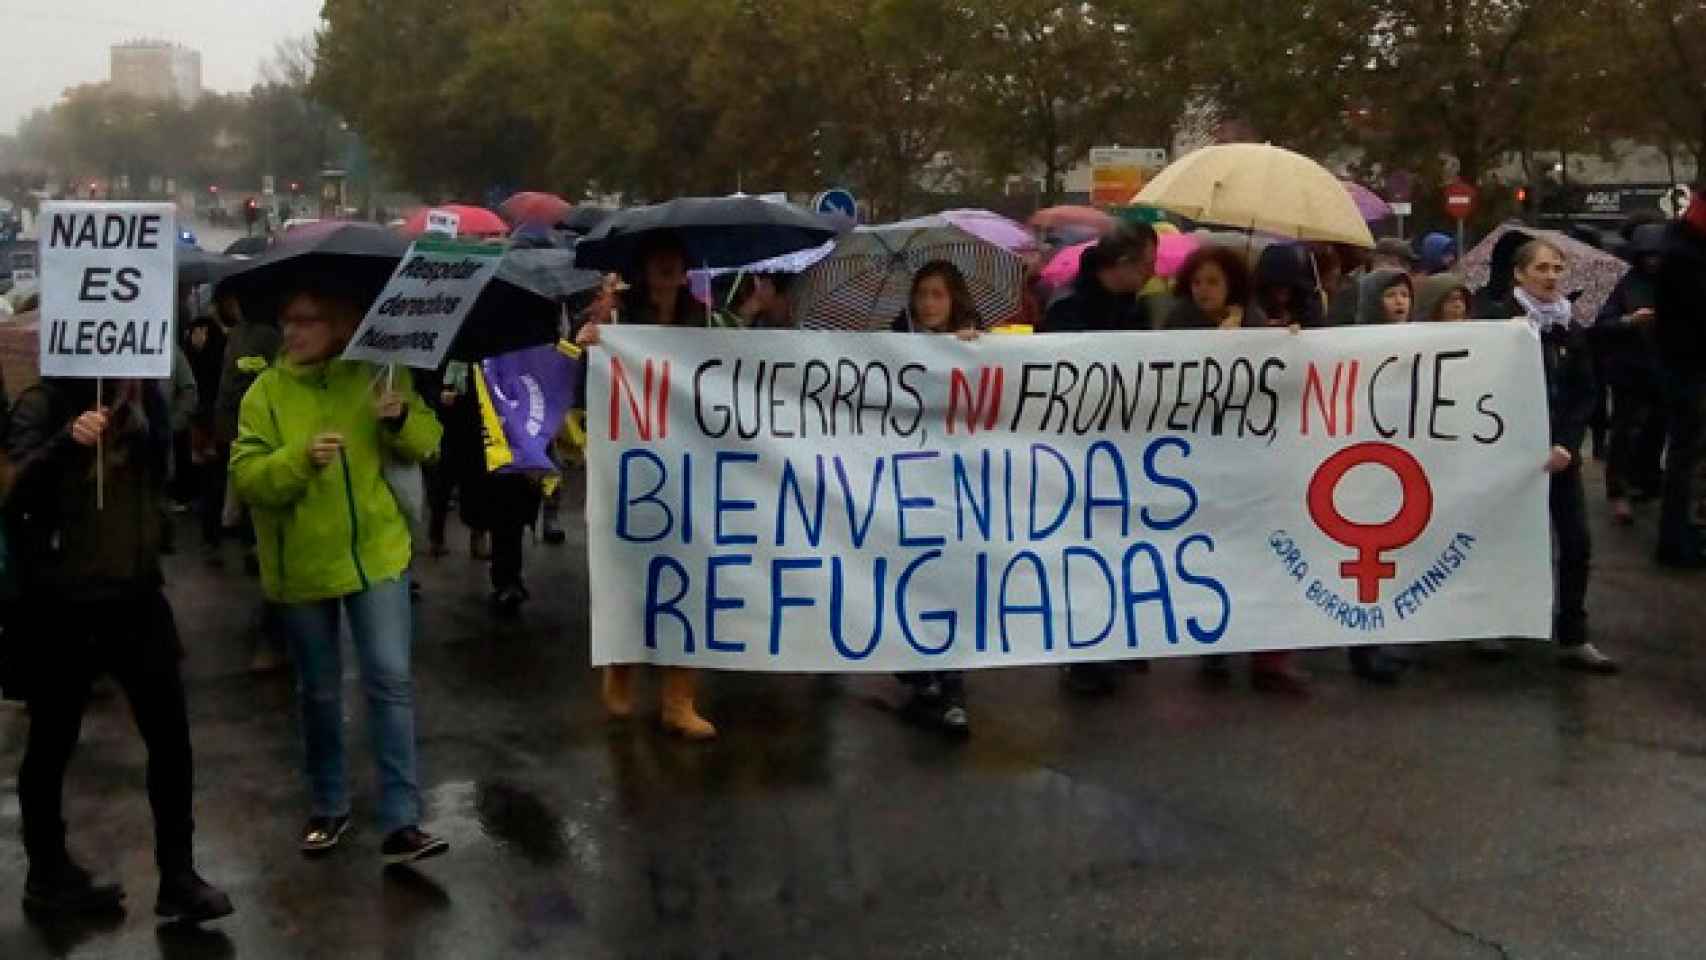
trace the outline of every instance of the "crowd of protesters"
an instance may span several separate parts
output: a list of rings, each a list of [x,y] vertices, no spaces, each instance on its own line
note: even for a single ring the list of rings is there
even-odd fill
[[[535,480],[486,470],[472,370],[458,363],[419,378],[340,358],[371,296],[323,275],[279,294],[268,315],[250,316],[236,297],[217,297],[202,311],[186,296],[178,362],[168,382],[45,380],[8,404],[0,385],[0,430],[7,458],[6,535],[17,590],[3,648],[5,694],[27,701],[32,722],[18,785],[29,865],[25,901],[43,909],[79,911],[112,907],[123,893],[77,866],[66,849],[60,792],[93,680],[109,672],[124,689],[148,751],[161,915],[200,921],[231,912],[230,901],[196,874],[192,852],[191,757],[178,634],[162,585],[174,510],[196,509],[207,563],[222,565],[226,540],[241,542],[246,572],[258,577],[256,669],[282,665],[281,644],[296,672],[309,812],[299,845],[310,854],[335,848],[352,822],[343,733],[341,623],[352,635],[376,762],[383,859],[396,864],[444,853],[446,842],[421,830],[411,658],[411,565],[449,552],[448,517],[459,508],[473,557],[489,561],[493,613],[513,617],[530,598],[523,576],[524,535],[552,495]],[[1515,231],[1494,257],[1491,280],[1478,291],[1457,271],[1457,247],[1444,235],[1380,243],[1371,253],[1342,246],[1275,242],[1257,251],[1204,244],[1165,281],[1156,278],[1157,231],[1143,224],[1120,225],[1093,242],[1070,284],[1025,290],[1036,334],[1193,330],[1467,321],[1528,323],[1541,341],[1553,446],[1546,461],[1559,584],[1554,636],[1562,665],[1598,674],[1618,667],[1591,639],[1585,601],[1591,561],[1582,457],[1600,406],[1605,408],[1606,489],[1614,522],[1632,524],[1643,501],[1661,500],[1657,561],[1669,567],[1706,568],[1694,497],[1706,410],[1706,202],[1679,222],[1636,225],[1627,236],[1633,266],[1591,326],[1576,322],[1562,281],[1567,263],[1558,244]],[[693,328],[714,320],[762,333],[791,327],[788,276],[741,274],[717,279],[707,311],[690,294],[684,247],[664,236],[641,247],[630,270],[572,305],[572,336],[594,350],[605,322]],[[936,260],[916,271],[905,310],[881,323],[897,333],[976,337],[985,324],[956,266]],[[907,717],[959,737],[972,728],[966,678],[956,671],[903,674]],[[659,671],[662,726],[691,741],[718,736],[696,703],[697,672],[673,667]],[[1312,682],[1289,651],[1252,655],[1252,687],[1279,695],[1308,696]],[[1077,664],[1063,673],[1069,691],[1086,696],[1110,695],[1138,664]],[[425,523],[417,522],[390,489],[385,471],[395,463],[427,465]],[[602,673],[602,705],[618,721],[634,716],[636,666],[611,666]],[[1399,682],[1403,652],[1364,646],[1347,651],[1355,674],[1375,684]],[[1229,657],[1202,657],[1203,677],[1224,683],[1234,675]],[[550,507],[546,507],[546,542],[563,541]]]

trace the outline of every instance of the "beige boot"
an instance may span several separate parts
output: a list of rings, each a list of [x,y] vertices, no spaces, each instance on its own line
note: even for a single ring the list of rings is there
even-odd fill
[[[663,668],[661,695],[662,705],[662,722],[665,729],[688,740],[699,741],[714,739],[717,735],[716,728],[697,713],[694,700],[697,683],[697,671],[687,668]]]
[[[634,671],[633,665],[611,665],[602,669],[602,699],[607,715],[612,719],[627,719],[632,716],[633,710],[632,688]]]

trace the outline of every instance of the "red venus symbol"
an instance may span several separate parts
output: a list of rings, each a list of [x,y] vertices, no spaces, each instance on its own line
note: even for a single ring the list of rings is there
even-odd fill
[[[1381,558],[1383,553],[1411,544],[1426,528],[1432,517],[1433,493],[1424,468],[1409,452],[1388,443],[1364,442],[1341,450],[1322,463],[1309,484],[1307,499],[1309,511],[1315,523],[1330,539],[1356,549],[1357,559],[1341,563],[1341,576],[1357,583],[1359,603],[1377,603],[1380,597],[1380,581],[1396,577],[1396,565]],[[1333,498],[1337,487],[1348,471],[1363,464],[1377,464],[1394,473],[1402,488],[1402,503],[1396,515],[1383,524],[1361,524],[1346,519],[1338,510]]]

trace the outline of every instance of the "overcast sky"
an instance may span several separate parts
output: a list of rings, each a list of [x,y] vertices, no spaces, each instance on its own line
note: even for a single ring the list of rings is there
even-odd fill
[[[222,92],[245,90],[258,78],[258,69],[279,40],[311,33],[318,25],[321,0],[0,0],[0,133],[14,132],[18,121],[38,107],[51,105],[68,86],[108,79],[110,45],[141,37],[171,41],[198,50],[202,56],[204,88]]]

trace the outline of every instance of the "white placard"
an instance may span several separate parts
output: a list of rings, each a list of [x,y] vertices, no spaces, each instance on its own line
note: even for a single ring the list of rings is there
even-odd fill
[[[176,291],[175,257],[178,240],[174,205],[163,203],[46,203],[39,226],[41,308],[40,331],[40,372],[43,377],[167,378],[171,375]]]
[[[425,232],[429,234],[435,234],[445,238],[455,239],[459,235],[460,215],[452,211],[437,209],[432,209],[427,212]]]
[[[377,300],[373,303],[344,353],[344,358],[430,369],[440,366],[477,297],[496,272],[503,253],[502,246],[423,239],[412,244]]]
[[[608,327],[590,365],[588,530],[593,663],[644,662],[737,670],[829,672],[983,668],[1264,650],[1550,634],[1552,598],[1545,461],[1549,437],[1540,353],[1526,324],[1462,322],[1327,330],[987,336],[973,343],[921,335],[712,331]]]

